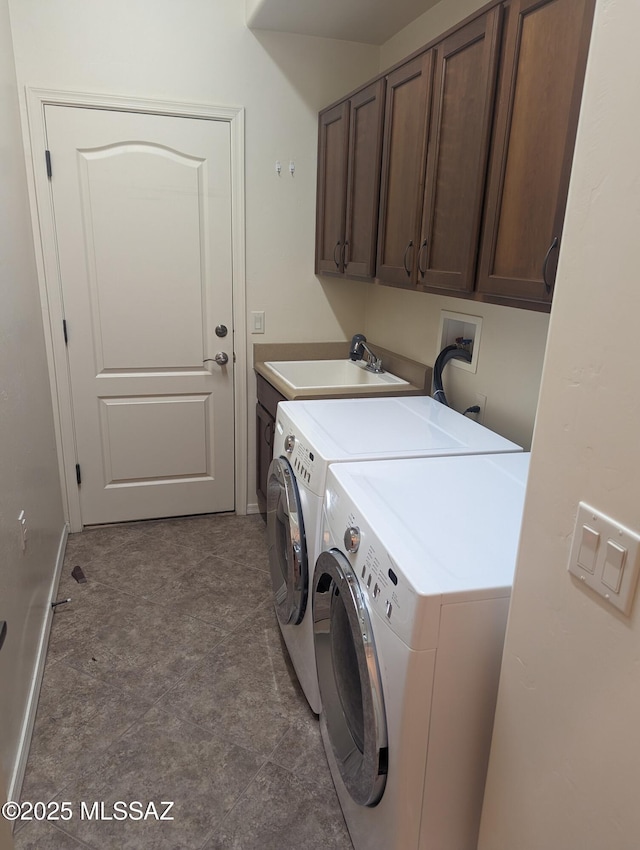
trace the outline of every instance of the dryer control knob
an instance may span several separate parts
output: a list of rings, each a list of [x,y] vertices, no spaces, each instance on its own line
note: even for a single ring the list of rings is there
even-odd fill
[[[293,450],[295,445],[295,435],[288,435],[284,441],[284,447],[286,452],[290,454]]]
[[[347,552],[354,553],[358,550],[361,540],[361,536],[360,529],[355,526],[351,526],[346,529],[344,536],[344,544]]]

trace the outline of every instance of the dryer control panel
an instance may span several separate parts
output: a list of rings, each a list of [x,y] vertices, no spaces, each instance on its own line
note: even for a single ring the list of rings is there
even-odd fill
[[[405,577],[399,565],[394,562],[365,519],[344,497],[336,488],[328,487],[326,492],[323,522],[323,549],[337,548],[350,563],[371,611],[376,613],[411,648],[431,648],[438,643],[440,597],[420,597]],[[358,532],[359,544],[356,550],[349,552],[344,540],[353,540],[354,530]]]

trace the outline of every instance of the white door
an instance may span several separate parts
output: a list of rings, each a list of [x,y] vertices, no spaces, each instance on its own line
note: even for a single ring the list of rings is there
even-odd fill
[[[234,436],[230,128],[228,122],[84,108],[46,105],[45,112],[59,269],[65,319],[83,524],[224,511],[234,509]],[[226,366],[214,361],[219,352],[228,355]]]

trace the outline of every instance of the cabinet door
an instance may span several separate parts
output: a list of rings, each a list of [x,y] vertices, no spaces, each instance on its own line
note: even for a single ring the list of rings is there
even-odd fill
[[[343,272],[343,259],[346,204],[345,199],[349,129],[349,102],[346,101],[319,115],[319,124],[316,241],[316,273],[339,274]]]
[[[501,7],[496,7],[487,14],[458,30],[435,48],[434,88],[427,161],[427,172],[418,261],[418,283],[420,289],[442,289],[468,292],[474,289],[477,253],[488,155],[499,43]]]
[[[594,4],[593,0],[513,0],[506,4],[506,32],[488,185],[477,290],[491,299],[514,304],[523,301],[540,309],[549,309],[561,236]]]
[[[343,258],[345,274],[351,276],[372,278],[375,273],[376,247],[384,107],[385,80],[381,79],[352,97],[350,103],[350,119],[348,173],[346,199],[346,226]]]
[[[381,195],[376,276],[383,282],[411,288],[415,287],[417,252],[425,175],[425,155],[432,79],[433,51],[427,51],[388,75],[386,96]]]
[[[273,438],[275,421],[268,411],[259,402],[256,406],[256,488],[259,510],[263,515],[266,511],[268,472],[273,452]]]

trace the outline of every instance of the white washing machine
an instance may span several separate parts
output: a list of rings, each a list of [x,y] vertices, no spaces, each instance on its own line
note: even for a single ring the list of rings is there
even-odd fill
[[[424,460],[335,465],[329,470],[323,522],[323,549],[315,566],[313,597],[314,633],[322,707],[321,730],[332,775],[355,850],[476,850],[508,607],[519,538],[529,453],[490,456],[444,457]]]
[[[274,440],[274,458],[270,467],[267,491],[267,524],[270,568],[278,621],[299,681],[313,711],[320,712],[320,698],[317,681],[310,602],[311,574],[319,551],[322,504],[329,465],[342,462],[486,453],[521,452],[520,447],[425,395],[405,398],[347,399],[281,402],[278,406]]]

